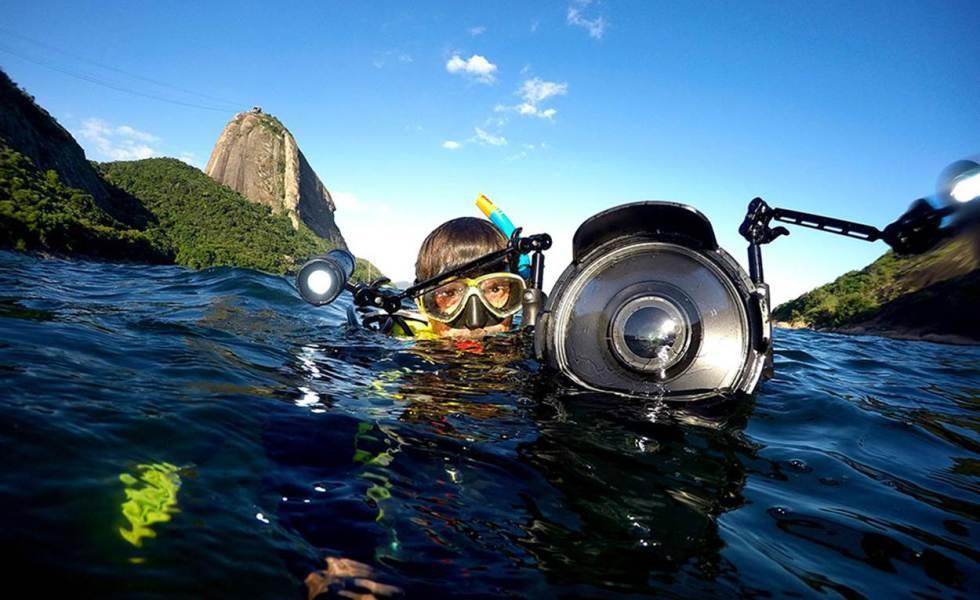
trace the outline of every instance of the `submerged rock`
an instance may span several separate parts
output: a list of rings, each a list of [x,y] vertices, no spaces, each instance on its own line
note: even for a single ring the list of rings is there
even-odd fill
[[[294,137],[277,118],[256,108],[248,112],[238,113],[226,126],[219,137],[207,165],[206,172],[211,178],[235,190],[253,202],[269,206],[275,212],[286,212],[296,229],[302,221],[317,235],[346,249],[346,243],[334,219],[335,206],[329,192],[299,149]]]

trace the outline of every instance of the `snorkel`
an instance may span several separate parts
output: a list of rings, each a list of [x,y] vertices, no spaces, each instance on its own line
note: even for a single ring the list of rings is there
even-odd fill
[[[504,212],[500,209],[482,193],[476,198],[476,205],[485,216],[509,239],[516,228]],[[518,273],[527,280],[530,277],[531,269],[531,262],[528,255],[521,254],[518,263]]]

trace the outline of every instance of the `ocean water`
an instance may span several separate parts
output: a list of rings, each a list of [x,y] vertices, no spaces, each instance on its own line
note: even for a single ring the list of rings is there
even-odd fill
[[[203,271],[51,259],[0,252],[0,533],[6,584],[27,584],[30,595],[147,598],[303,598],[303,578],[329,555],[370,564],[374,580],[403,588],[406,597],[523,598],[733,597],[977,597],[980,589],[980,348],[786,330],[775,331],[776,375],[753,397],[706,415],[673,411],[659,404],[572,393],[549,385],[511,338],[492,345],[414,344],[344,328],[343,304],[320,309],[303,304],[286,279],[228,267]]]

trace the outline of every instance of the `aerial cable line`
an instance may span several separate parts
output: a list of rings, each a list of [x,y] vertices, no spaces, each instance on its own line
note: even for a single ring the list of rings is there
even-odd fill
[[[167,88],[190,95],[240,107],[247,104],[198,92],[140,75],[78,55],[68,51],[14,32],[0,28],[5,35],[13,36],[46,49],[54,51],[84,63],[90,64],[103,69],[109,70],[162,87]]]
[[[192,103],[159,96],[127,88],[84,74],[78,74],[37,59],[32,58],[0,45],[0,52],[4,52],[40,66],[62,73],[68,76],[118,91],[167,103],[204,110],[227,113],[229,109]]]

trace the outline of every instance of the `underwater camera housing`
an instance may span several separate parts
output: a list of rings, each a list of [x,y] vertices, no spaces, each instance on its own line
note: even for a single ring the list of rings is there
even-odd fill
[[[572,262],[558,279],[537,324],[534,344],[537,357],[581,388],[629,396],[654,396],[676,401],[691,401],[753,393],[764,374],[770,355],[769,289],[764,283],[755,284],[730,254],[718,246],[711,224],[704,215],[692,207],[675,203],[648,201],[617,206],[588,218],[574,234]]]

